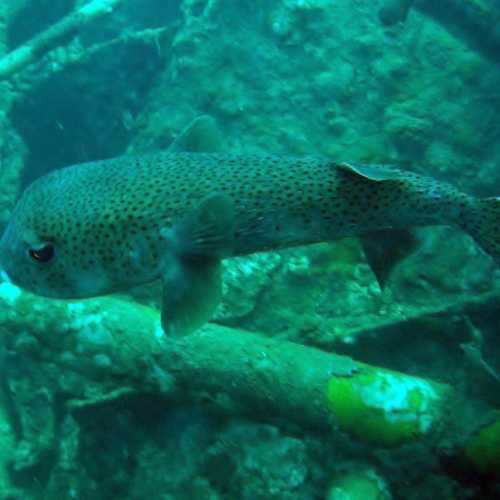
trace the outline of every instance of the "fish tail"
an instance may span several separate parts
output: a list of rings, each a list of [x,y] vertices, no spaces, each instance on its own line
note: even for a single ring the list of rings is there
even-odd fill
[[[463,229],[472,236],[481,249],[491,256],[499,266],[500,264],[500,197],[491,197],[489,198],[482,198],[474,200],[470,207],[470,212],[462,222]]]

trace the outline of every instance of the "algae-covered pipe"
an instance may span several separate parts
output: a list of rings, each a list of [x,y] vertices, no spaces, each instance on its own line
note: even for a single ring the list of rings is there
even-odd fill
[[[47,52],[57,47],[67,37],[71,35],[81,27],[96,18],[112,12],[124,0],[92,0],[77,10],[68,15],[32,39],[0,59],[0,79],[4,79],[14,74],[25,67],[34,62]]]
[[[191,400],[208,400],[217,406],[227,406],[231,413],[249,415],[260,419],[280,417],[304,426],[329,431],[339,429],[364,441],[384,446],[392,446],[416,440],[431,432],[439,420],[448,388],[433,382],[356,362],[351,359],[289,342],[278,341],[236,330],[228,330],[214,327],[182,340],[170,352],[166,351],[159,359],[161,366],[171,366],[177,374],[177,380]]]
[[[473,464],[478,471],[484,474],[491,475],[500,475],[500,411],[493,416],[491,423],[479,427],[470,437],[467,442],[465,449],[464,458],[467,463]]]
[[[24,353],[75,371],[102,384],[108,392],[92,399],[76,393],[72,407],[97,405],[133,392],[154,393],[172,399],[207,404],[219,411],[232,415],[244,415],[262,419],[281,418],[309,429],[335,433],[339,430],[375,446],[394,446],[415,442],[422,446],[436,439],[447,426],[454,394],[450,387],[428,380],[356,362],[351,359],[290,342],[276,340],[238,330],[209,325],[192,335],[177,340],[165,338],[160,326],[159,314],[153,309],[115,298],[110,298],[73,302],[39,299],[9,284],[0,284],[0,326],[9,349]],[[490,441],[492,431],[482,427],[473,432],[463,455],[479,469],[487,467],[481,462],[481,446]],[[497,446],[487,464],[497,463],[500,452]],[[495,422],[500,419],[495,415],[487,425],[496,432]]]
[[[500,62],[500,7],[495,8],[485,5],[482,0],[415,0],[415,8],[432,17],[446,28],[459,36],[485,57],[496,63]]]
[[[463,39],[476,50],[490,60],[496,63],[500,62],[500,10],[495,10],[485,5],[482,0],[394,0],[384,0],[378,12],[379,19],[383,25],[390,26],[405,21],[410,11],[414,7],[434,19],[446,28]]]

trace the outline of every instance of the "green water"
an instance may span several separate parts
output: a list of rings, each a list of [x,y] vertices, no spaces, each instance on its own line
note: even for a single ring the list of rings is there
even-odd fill
[[[418,228],[416,248],[396,265],[385,288],[381,289],[356,238],[223,261],[223,298],[208,327],[181,341],[165,338],[159,325],[160,290],[157,283],[109,297],[69,302],[37,298],[9,283],[0,282],[0,500],[143,500],[192,500],[500,499],[500,344],[500,293],[498,268],[467,235],[451,227]],[[73,29],[56,38],[47,31],[76,10],[100,3],[87,0],[5,0],[0,6],[0,228],[4,229],[19,195],[33,180],[59,167],[99,159],[167,150],[194,118],[208,114],[217,129],[194,146],[224,153],[328,156],[338,161],[390,164],[448,182],[478,198],[500,195],[500,8],[495,0],[371,0],[118,0],[91,19],[80,16]],[[15,65],[4,56],[36,43],[30,59]],[[39,33],[49,41],[40,45]]]

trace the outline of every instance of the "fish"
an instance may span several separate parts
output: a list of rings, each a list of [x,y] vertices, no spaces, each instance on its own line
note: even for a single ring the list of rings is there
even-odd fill
[[[386,165],[366,164],[337,161],[327,157],[283,157],[279,156],[167,151],[139,156],[126,156],[74,165],[53,171],[35,181],[25,190],[14,209],[0,242],[0,267],[14,284],[33,293],[49,298],[72,299],[88,298],[121,291],[158,280],[162,282],[162,326],[165,333],[174,336],[190,334],[209,320],[221,299],[221,261],[228,258],[356,236],[382,235],[393,251],[399,238],[387,238],[387,231],[404,231],[417,226],[446,225],[455,226],[470,235],[484,251],[500,264],[500,197],[477,198],[435,179]]]

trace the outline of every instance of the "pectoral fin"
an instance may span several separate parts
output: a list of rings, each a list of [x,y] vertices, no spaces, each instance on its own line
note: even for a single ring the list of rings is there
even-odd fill
[[[367,261],[373,272],[381,289],[383,289],[394,270],[401,261],[415,251],[418,245],[418,240],[413,232],[406,230],[385,229],[364,234],[360,238]]]
[[[233,202],[227,195],[216,193],[203,199],[198,207],[170,230],[172,241],[176,252],[179,256],[222,258],[227,257],[231,254],[234,244],[235,215]]]
[[[163,330],[167,335],[178,336],[186,335],[196,330],[210,319],[221,298],[221,290],[220,261],[216,259],[195,259],[177,263],[177,269],[169,271],[162,277],[163,291],[163,298],[161,318]]]
[[[210,319],[221,298],[220,260],[231,255],[233,249],[235,220],[233,202],[225,195],[217,193],[205,198],[195,210],[172,228],[161,233],[166,242],[166,252],[162,276],[163,288],[162,325],[166,334],[185,335],[192,332]]]

